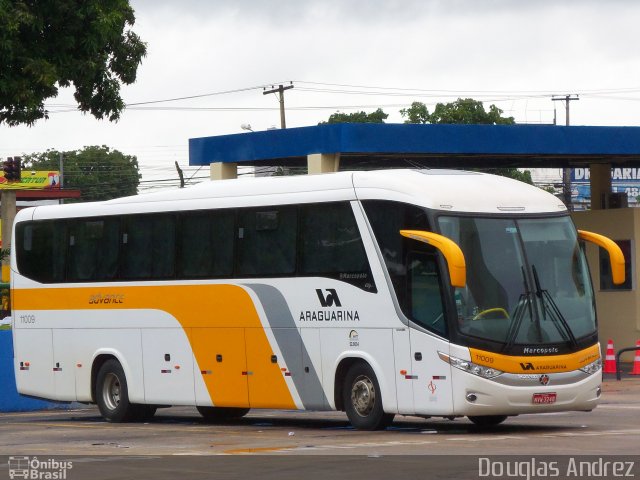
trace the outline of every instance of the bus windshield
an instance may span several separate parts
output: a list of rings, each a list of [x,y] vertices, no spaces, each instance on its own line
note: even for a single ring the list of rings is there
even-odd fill
[[[586,260],[578,243],[576,231],[569,217],[539,218],[488,218],[440,216],[438,222],[441,233],[455,241],[463,251],[467,265],[467,285],[463,288],[456,288],[454,292],[458,329],[462,334],[504,344],[505,349],[516,344],[534,345],[568,343],[576,344],[576,339],[593,334],[596,328],[596,319],[591,285]]]

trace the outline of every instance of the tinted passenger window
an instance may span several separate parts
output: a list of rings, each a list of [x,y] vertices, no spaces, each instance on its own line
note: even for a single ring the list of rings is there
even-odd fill
[[[313,205],[303,207],[301,231],[302,242],[301,249],[301,273],[306,274],[352,272],[363,272],[368,270],[368,262],[357,225],[350,205],[343,203]]]
[[[54,283],[64,281],[65,273],[67,243],[66,236],[66,227],[64,222],[59,222],[54,226],[54,222],[45,221],[41,222],[25,222],[18,224],[16,234],[16,244],[18,269],[23,276],[44,283]]]
[[[362,202],[372,227],[394,287],[399,303],[407,308],[407,256],[410,250],[414,250],[419,247],[418,243],[401,236],[399,232],[403,229],[413,229],[431,231],[425,211],[417,207],[397,202],[375,200]]]
[[[240,210],[238,218],[238,273],[242,275],[281,275],[294,273],[296,266],[297,210],[292,207],[272,207],[274,208]]]
[[[123,250],[122,277],[126,279],[155,279],[173,277],[175,268],[175,218],[169,215],[126,216],[124,223],[124,232],[122,236]]]
[[[88,219],[71,223],[69,229],[69,244],[68,257],[69,261],[67,277],[68,281],[89,281],[114,279],[117,273],[119,245],[119,219]]]
[[[436,262],[426,260],[432,255],[435,259],[436,251],[434,247],[403,237],[399,232],[404,229],[432,231],[425,210],[416,206],[395,202],[375,200],[362,202],[382,254],[400,306],[406,316],[421,325],[442,334],[446,334],[446,326],[442,318],[438,318],[443,307],[439,283],[440,277]]]
[[[441,284],[437,266],[436,256],[431,254],[411,252],[408,258],[409,280],[409,293],[408,298],[411,317],[415,322],[424,327],[442,334],[446,333],[446,322],[443,309]]]
[[[226,212],[197,214],[185,216],[182,221],[180,230],[181,242],[181,276],[187,278],[198,278],[222,276],[230,276],[233,271],[235,224],[235,216],[232,210]]]

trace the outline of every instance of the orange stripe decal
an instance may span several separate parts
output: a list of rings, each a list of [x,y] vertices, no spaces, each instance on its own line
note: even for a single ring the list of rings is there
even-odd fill
[[[599,343],[572,354],[540,356],[511,356],[470,348],[471,361],[477,364],[497,369],[507,373],[548,373],[565,372],[577,370],[597,360],[600,356]]]
[[[272,349],[251,297],[243,288],[233,285],[175,285],[171,286],[143,286],[17,289],[13,291],[14,310],[94,310],[98,311],[140,309],[161,310],[173,316],[186,332],[200,372],[212,372],[203,377],[214,406],[224,406],[296,409],[295,403],[277,364],[271,364]],[[255,374],[249,378],[241,374],[249,368]],[[90,319],[86,319],[87,327],[96,327]]]

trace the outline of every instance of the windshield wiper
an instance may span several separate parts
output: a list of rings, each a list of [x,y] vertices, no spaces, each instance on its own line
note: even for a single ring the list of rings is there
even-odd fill
[[[535,265],[532,265],[532,269],[536,290],[536,296],[541,299],[543,320],[547,320],[547,314],[564,340],[570,342],[574,348],[578,346],[577,341],[566,319],[549,293],[548,290],[542,289]]]
[[[524,319],[526,309],[528,309],[530,318],[533,319],[531,296],[532,292],[530,291],[525,272],[523,267],[521,267],[522,277],[523,277],[524,291],[520,296],[515,310],[512,319],[507,335],[506,341],[502,349],[503,352],[507,352],[513,347],[522,323],[523,317]]]

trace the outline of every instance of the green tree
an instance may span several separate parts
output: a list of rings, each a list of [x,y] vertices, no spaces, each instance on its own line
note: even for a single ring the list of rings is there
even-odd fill
[[[36,120],[49,117],[43,102],[58,95],[58,88],[74,85],[79,110],[90,113],[98,119],[107,118],[111,121],[118,120],[125,105],[120,95],[120,85],[135,82],[137,69],[146,53],[146,45],[130,28],[135,22],[134,12],[128,0],[0,0],[0,114],[0,123],[5,122],[9,125],[33,124]]]
[[[469,98],[463,99],[459,97],[456,101],[448,103],[437,103],[433,113],[430,114],[425,104],[421,102],[413,102],[409,108],[400,110],[401,115],[406,118],[405,123],[460,124],[478,124],[511,125],[515,124],[514,117],[502,117],[503,110],[492,104],[487,113],[482,102]]]
[[[464,99],[460,98],[452,103],[437,103],[434,112],[430,114],[425,104],[421,102],[413,102],[409,108],[400,110],[401,115],[406,119],[404,123],[437,124],[479,124],[502,125],[515,125],[514,117],[502,117],[503,110],[492,104],[487,112],[482,102],[469,98]],[[515,179],[533,185],[530,170],[521,171],[516,168],[489,168],[480,170],[482,171]]]
[[[409,108],[400,110],[400,114],[407,119],[403,123],[418,124],[423,124],[430,123],[430,115],[428,110],[425,104],[421,102],[413,102]]]
[[[430,123],[441,124],[481,124],[504,125],[513,125],[515,122],[513,117],[502,117],[503,110],[491,104],[487,113],[482,102],[470,98],[462,99],[460,98],[454,102],[444,104],[440,103],[436,104],[434,111],[430,116]]]
[[[369,113],[363,111],[350,113],[349,114],[340,112],[333,113],[326,122],[320,122],[319,124],[351,123],[384,123],[384,120],[389,116],[380,107],[376,111]]]
[[[64,188],[81,189],[82,201],[93,201],[106,200],[136,194],[140,178],[138,163],[135,156],[126,155],[116,150],[111,150],[105,146],[89,146],[80,150],[63,152],[64,178]],[[60,152],[53,150],[49,150],[45,152],[23,156],[23,170],[59,170]]]

